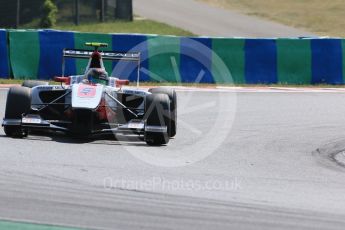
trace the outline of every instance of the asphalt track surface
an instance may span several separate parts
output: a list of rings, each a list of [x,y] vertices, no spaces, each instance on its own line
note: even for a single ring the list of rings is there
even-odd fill
[[[244,15],[236,12],[210,6],[204,3],[198,2],[194,0],[134,0],[134,13],[141,16],[169,24],[193,32],[194,34],[206,36],[237,37],[252,37],[256,38],[279,37],[305,37],[316,36],[311,33],[301,30],[270,21],[264,20],[256,17]]]
[[[342,151],[345,147],[345,113],[344,92],[329,91],[317,92],[236,92],[227,90],[193,91],[178,91],[179,118],[178,136],[166,146],[157,148],[147,146],[134,138],[129,140],[98,139],[88,140],[71,139],[59,134],[44,136],[36,134],[24,139],[5,138],[2,128],[0,132],[0,220],[8,220],[97,229],[343,229],[345,222],[345,172],[341,161],[344,157]],[[222,103],[220,98],[230,98],[231,104],[221,111],[223,117],[213,111]],[[0,116],[3,117],[7,90],[1,89],[0,94]],[[192,153],[202,153],[207,146],[212,150],[208,156],[198,162]],[[168,167],[167,161],[174,164],[176,159],[185,160],[185,166]],[[217,139],[202,139],[210,133]],[[225,141],[215,144],[222,134]],[[230,122],[232,129],[228,130],[226,122]],[[195,144],[201,138],[205,144]],[[216,119],[225,124],[219,126]],[[179,154],[174,150],[182,150]]]

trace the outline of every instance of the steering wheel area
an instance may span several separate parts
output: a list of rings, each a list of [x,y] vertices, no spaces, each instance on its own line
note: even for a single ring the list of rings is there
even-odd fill
[[[100,80],[103,81],[109,81],[109,76],[105,69],[99,68],[90,68],[87,72],[84,77],[84,80],[86,80],[90,83],[94,83]]]

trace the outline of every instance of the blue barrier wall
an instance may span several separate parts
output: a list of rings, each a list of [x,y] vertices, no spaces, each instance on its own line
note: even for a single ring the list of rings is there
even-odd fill
[[[0,61],[1,59],[0,66],[0,78],[6,78],[10,76],[9,59],[8,49],[7,34],[6,30],[0,30]]]
[[[148,46],[147,41],[148,37],[144,35],[130,35],[120,34],[118,35],[112,35],[112,44],[113,50],[125,52],[132,51],[137,52],[141,52],[141,57],[142,61],[141,63],[141,67],[143,71],[141,71],[141,81],[149,81],[150,77],[147,70],[149,70],[148,63]],[[126,78],[132,81],[136,81],[137,75],[136,71],[134,66],[132,65],[137,63],[119,62],[113,65],[117,67],[116,71],[115,69],[116,74],[120,74],[122,76],[127,76]]]
[[[315,84],[325,83],[332,84],[343,84],[343,65],[342,61],[343,57],[342,46],[342,41],[339,39],[316,39],[311,41],[312,57],[312,83]]]
[[[70,32],[66,32],[52,31],[47,30],[45,31],[39,32],[40,57],[38,76],[39,79],[49,79],[55,76],[61,76],[62,72],[62,52],[64,48],[74,48],[74,33]],[[71,73],[76,73],[76,67],[75,62],[68,61],[66,64],[66,72]]]
[[[248,39],[245,43],[245,75],[246,83],[253,84],[274,84],[278,82],[277,73],[277,56],[276,41],[271,39]]]
[[[116,51],[132,51],[141,52],[141,81],[166,81],[212,83],[216,82],[258,84],[275,84],[279,83],[298,84],[343,84],[345,76],[344,58],[345,44],[344,39],[297,39],[254,39],[212,38],[200,37],[194,38],[132,34],[97,34],[43,30],[35,31],[11,30],[7,32],[0,30],[0,54],[3,60],[0,66],[0,76],[9,76],[8,59],[8,46],[10,51],[10,61],[14,78],[49,79],[57,75],[61,75],[62,55],[63,48],[83,48],[83,43],[91,39],[109,42],[109,49]],[[136,80],[137,69],[131,64],[123,62],[114,62],[106,65],[114,75],[134,81]],[[67,74],[77,74],[85,63],[77,61],[68,61],[66,68]],[[233,78],[224,79],[222,75],[225,67]],[[9,36],[9,44],[5,38]]]
[[[180,72],[181,78],[183,82],[193,82],[200,83],[198,82],[207,83],[214,83],[213,77],[211,72],[212,60],[212,40],[209,38],[191,38],[193,39],[185,38],[181,38],[180,51]]]

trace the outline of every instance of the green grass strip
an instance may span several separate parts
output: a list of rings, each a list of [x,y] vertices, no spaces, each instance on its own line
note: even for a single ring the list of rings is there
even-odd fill
[[[168,35],[189,36],[193,36],[194,34],[188,31],[172,26],[162,23],[150,20],[142,19],[138,19],[136,18],[133,22],[129,22],[117,20],[103,23],[81,23],[81,25],[77,26],[73,24],[68,24],[60,23],[53,29],[68,30],[73,31],[88,32],[92,31],[94,33],[131,33],[154,34]]]

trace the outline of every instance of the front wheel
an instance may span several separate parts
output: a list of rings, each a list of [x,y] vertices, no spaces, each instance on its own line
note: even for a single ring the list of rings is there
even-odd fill
[[[149,89],[149,93],[150,92],[153,94],[164,94],[168,95],[170,102],[170,117],[171,123],[168,131],[169,135],[169,137],[173,137],[176,135],[177,125],[177,98],[176,91],[172,89],[168,88],[165,88],[160,87],[156,88],[153,88]]]
[[[23,114],[26,114],[30,112],[31,104],[31,92],[30,88],[24,87],[11,87],[8,92],[6,106],[5,115],[5,119],[21,119]],[[5,125],[4,127],[4,131],[7,136],[14,137],[23,137],[27,136],[28,132],[25,130],[23,130],[21,126]]]
[[[145,115],[144,119],[146,119],[145,136],[145,140],[148,145],[157,146],[167,144],[169,141],[169,136],[168,131],[170,128],[171,123],[170,112],[170,101],[168,96],[164,94],[152,94],[146,96],[145,103]]]

